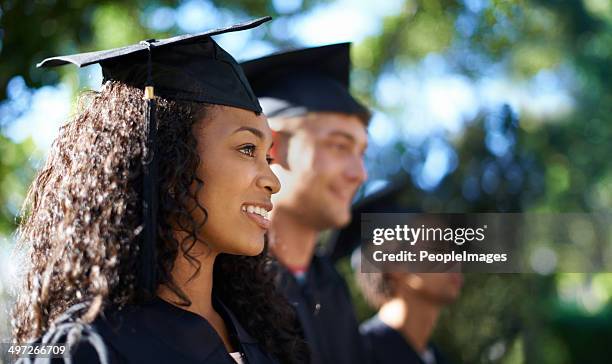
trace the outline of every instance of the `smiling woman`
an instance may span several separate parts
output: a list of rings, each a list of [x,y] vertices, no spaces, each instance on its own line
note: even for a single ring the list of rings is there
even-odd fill
[[[264,235],[270,222],[265,216],[273,208],[270,200],[271,194],[279,192],[280,183],[269,167],[269,151],[272,141],[271,131],[264,115],[255,116],[252,112],[235,108],[216,106],[210,111],[212,122],[195,126],[195,134],[202,141],[197,148],[202,157],[198,173],[202,180],[207,181],[207,188],[203,189],[200,195],[200,200],[203,206],[220,211],[225,213],[208,216],[207,228],[202,231],[201,240],[215,242],[212,247],[218,245],[223,246],[226,252],[235,254],[254,255],[261,253],[264,243]]]
[[[68,348],[64,357],[78,363],[242,363],[297,363],[307,359],[291,308],[274,290],[270,258],[265,254],[268,211],[272,210],[271,195],[279,191],[279,182],[269,167],[272,136],[265,117],[237,63],[205,33],[162,40],[115,50],[49,59],[41,65],[101,63],[106,81],[100,92],[84,94],[75,117],[62,127],[47,160],[30,189],[24,219],[19,231],[19,242],[30,258],[27,273],[13,313],[14,338],[16,343],[65,344]],[[151,86],[154,82],[159,95],[153,98]],[[235,26],[226,31],[244,29],[252,25]]]

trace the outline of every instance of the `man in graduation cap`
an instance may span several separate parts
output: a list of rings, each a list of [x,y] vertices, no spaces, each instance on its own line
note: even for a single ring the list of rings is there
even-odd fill
[[[281,265],[278,286],[296,309],[309,347],[313,363],[353,364],[364,361],[363,349],[358,332],[358,327],[347,286],[329,258],[317,252],[317,241],[324,230],[342,227],[351,221],[350,207],[354,194],[366,178],[363,156],[367,143],[367,126],[370,116],[369,111],[349,94],[350,55],[348,42],[281,53],[242,63],[243,68],[258,98],[274,132],[273,169],[281,181],[282,189],[273,199],[274,207],[270,232],[270,249]]]
[[[392,272],[360,273],[356,274],[358,285],[369,304],[378,310],[376,315],[363,323],[360,327],[367,348],[370,364],[391,364],[400,362],[407,364],[442,364],[450,362],[430,340],[437,323],[441,310],[453,303],[459,296],[463,279],[460,272],[429,273],[411,273],[399,271]]]
[[[436,325],[441,310],[453,303],[459,296],[463,280],[460,272],[439,272],[441,267],[435,269],[429,266],[413,264],[408,267],[400,263],[395,267],[390,262],[384,265],[388,271],[378,272],[380,265],[365,270],[373,273],[356,272],[355,275],[358,286],[369,305],[378,310],[377,314],[362,324],[360,328],[371,364],[441,364],[448,363],[447,359],[430,339]],[[363,213],[410,213],[414,220],[409,223],[415,227],[424,224],[429,227],[438,227],[448,225],[442,217],[416,214],[420,211],[401,202],[408,183],[405,179],[399,179],[385,188],[358,202],[353,209],[353,213],[358,216]],[[357,246],[361,240],[361,228],[359,220],[353,220],[350,225],[338,232],[331,242],[338,246],[333,250],[336,255]],[[367,245],[364,251],[355,251],[352,257],[357,258],[371,256],[368,250],[373,245]],[[413,247],[416,254],[424,247],[427,242],[419,242]],[[389,253],[396,253],[397,246],[391,245]],[[362,268],[368,261],[361,261]],[[437,244],[433,242],[432,249],[436,248]]]

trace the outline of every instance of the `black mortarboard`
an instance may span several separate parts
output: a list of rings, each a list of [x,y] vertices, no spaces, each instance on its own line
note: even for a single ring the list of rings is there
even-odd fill
[[[97,63],[101,65],[104,81],[110,80],[119,81],[135,87],[144,89],[145,115],[145,124],[147,139],[146,153],[143,159],[143,236],[140,249],[140,263],[138,275],[138,288],[145,299],[155,296],[156,282],[155,272],[156,262],[155,244],[157,240],[157,206],[158,196],[156,144],[155,95],[168,99],[180,100],[231,106],[261,113],[262,109],[240,66],[231,55],[221,48],[210,36],[249,29],[257,26],[271,19],[269,16],[255,20],[197,34],[188,34],[160,40],[150,39],[136,44],[115,49],[49,58],[39,63],[37,67],[53,67],[71,63],[81,67]]]
[[[352,97],[349,91],[350,67],[350,42],[329,45],[278,53],[241,63],[255,93],[258,96],[264,112],[269,117],[288,117],[304,115],[308,112],[337,112],[358,115],[366,124],[370,118],[369,110]]]
[[[221,48],[210,36],[249,29],[270,20],[270,16],[248,22],[196,34],[188,34],[160,40],[151,39],[129,46],[108,50],[48,58],[39,63],[37,67],[50,67],[71,63],[81,67],[97,63],[101,64],[104,80],[117,80],[136,87],[154,86],[156,95],[166,98],[225,105],[251,110],[257,113],[261,113],[261,108],[241,68],[230,54]]]

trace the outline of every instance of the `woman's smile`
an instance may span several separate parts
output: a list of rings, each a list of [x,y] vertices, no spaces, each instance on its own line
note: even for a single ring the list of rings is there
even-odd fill
[[[244,214],[261,228],[265,230],[269,229],[270,225],[270,213],[273,207],[271,203],[268,202],[264,203],[247,203],[243,204],[241,209]]]

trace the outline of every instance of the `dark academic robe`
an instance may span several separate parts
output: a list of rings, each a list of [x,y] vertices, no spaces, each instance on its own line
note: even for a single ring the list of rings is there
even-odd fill
[[[427,364],[423,357],[416,352],[406,340],[401,333],[382,322],[378,316],[375,316],[365,322],[360,327],[360,331],[364,337],[371,364]],[[433,356],[435,364],[448,364],[448,363],[434,345],[429,345],[430,352]]]
[[[311,351],[311,364],[357,364],[364,363],[365,353],[347,286],[329,258],[315,255],[303,280],[299,281],[292,273],[281,267],[277,286],[295,308],[304,333],[305,339]]]
[[[54,329],[48,331],[42,338],[42,343],[63,343],[71,336],[70,332],[82,332],[82,336],[78,339],[71,356],[72,363],[102,364],[165,363],[237,364],[227,352],[221,339],[207,320],[191,312],[179,308],[157,297],[151,304],[126,307],[120,311],[99,316],[91,325],[82,325],[67,319],[67,314]],[[241,351],[246,364],[278,364],[279,362],[263,351],[254,338],[243,328],[229,309],[217,300],[214,307],[224,319],[237,350]],[[23,359],[18,363],[69,363],[63,358],[36,358],[31,361]],[[75,330],[80,325],[82,330]]]

